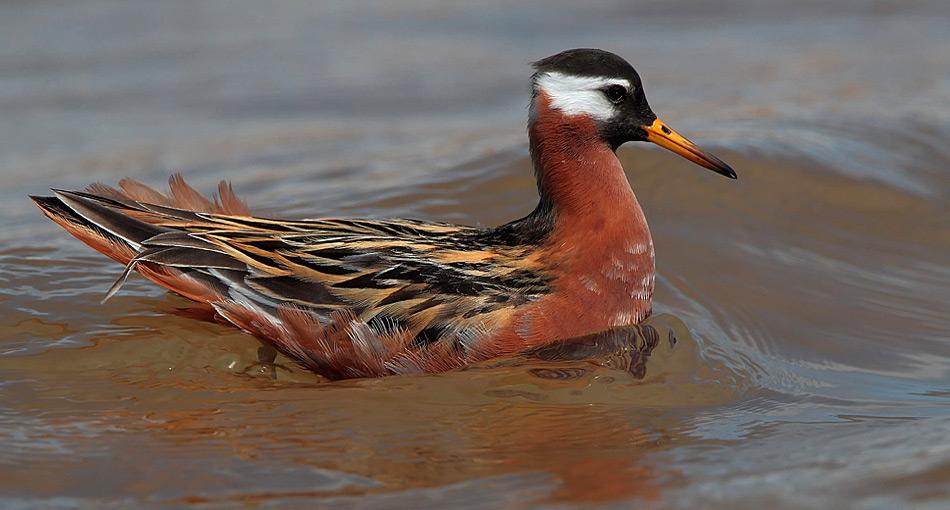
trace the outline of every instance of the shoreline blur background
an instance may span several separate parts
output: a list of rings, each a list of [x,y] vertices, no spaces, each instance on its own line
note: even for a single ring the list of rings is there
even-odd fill
[[[667,2],[481,2],[452,5],[422,0],[392,2],[102,1],[0,1],[0,506],[5,508],[92,507],[441,508],[628,507],[632,501],[663,508],[946,507],[950,502],[950,147],[950,6],[946,1]],[[328,384],[289,365],[273,380],[253,371],[258,342],[230,329],[177,316],[183,301],[135,279],[104,307],[96,304],[120,270],[45,220],[25,196],[127,177],[158,186],[174,171],[205,192],[227,178],[257,214],[272,216],[403,216],[486,225],[499,224],[532,210],[536,199],[525,137],[530,62],[570,47],[598,47],[618,53],[638,68],[652,108],[675,129],[735,166],[740,180],[729,182],[643,144],[629,144],[618,151],[655,235],[658,268],[657,321],[680,332],[676,348],[657,348],[644,377],[580,362],[573,380],[538,379],[535,362],[435,376]]]

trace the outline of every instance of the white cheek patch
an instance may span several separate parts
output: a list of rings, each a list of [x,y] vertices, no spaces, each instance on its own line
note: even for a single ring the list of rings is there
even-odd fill
[[[573,76],[556,72],[548,72],[538,76],[535,85],[549,97],[551,106],[566,115],[587,115],[597,120],[604,121],[608,120],[616,114],[616,108],[605,96],[603,90],[612,85],[620,85],[629,90],[631,86],[627,80],[615,78]]]

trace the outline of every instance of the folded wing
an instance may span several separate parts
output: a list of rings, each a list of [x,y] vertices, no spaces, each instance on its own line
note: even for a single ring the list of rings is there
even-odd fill
[[[314,371],[335,378],[450,369],[478,357],[479,343],[509,319],[515,307],[549,293],[549,281],[532,255],[532,247],[511,243],[499,246],[484,229],[410,220],[324,219],[290,221],[251,217],[247,206],[235,196],[230,186],[222,182],[215,197],[205,197],[174,175],[167,195],[131,180],[120,181],[121,190],[96,184],[84,192],[56,191],[53,197],[32,197],[45,214],[88,245],[127,266],[107,296],[111,296],[134,270],[169,290],[213,307],[226,321],[267,340]]]

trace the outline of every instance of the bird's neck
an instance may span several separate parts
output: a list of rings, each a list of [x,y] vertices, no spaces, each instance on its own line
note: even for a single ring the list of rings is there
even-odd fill
[[[642,210],[615,154],[601,139],[595,121],[581,116],[566,117],[542,104],[533,106],[529,133],[532,155],[542,202],[532,216],[545,217],[550,229],[543,248],[545,263],[556,268],[558,292],[546,314],[522,321],[526,332],[551,328],[564,334],[582,334],[611,326],[622,326],[637,323],[650,314],[655,272],[652,238]]]
[[[555,235],[569,237],[576,234],[587,238],[592,230],[613,236],[611,240],[605,239],[600,249],[616,243],[640,243],[653,247],[644,215],[615,153],[601,138],[596,123],[587,116],[565,116],[551,108],[543,92],[535,98],[529,128],[529,141],[541,202],[538,210],[543,210],[553,218]]]

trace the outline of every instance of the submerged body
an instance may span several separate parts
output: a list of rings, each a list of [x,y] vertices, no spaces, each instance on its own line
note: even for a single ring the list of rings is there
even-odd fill
[[[545,345],[557,340],[640,323],[650,313],[655,271],[653,245],[646,220],[614,151],[625,141],[650,140],[731,178],[733,171],[667,128],[649,109],[635,70],[619,57],[599,50],[570,50],[536,63],[528,135],[541,198],[536,209],[525,218],[490,229],[406,220],[325,219],[294,221],[255,218],[223,183],[217,200],[207,200],[175,176],[166,196],[133,181],[122,182],[122,191],[96,184],[86,192],[57,192],[55,197],[33,197],[44,213],[76,237],[128,267],[110,295],[132,269],[168,289],[209,307],[222,319],[270,343],[311,370],[331,378],[363,377],[450,370],[473,362]]]

